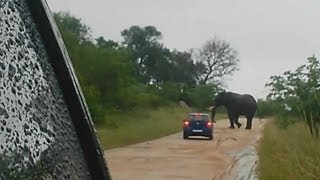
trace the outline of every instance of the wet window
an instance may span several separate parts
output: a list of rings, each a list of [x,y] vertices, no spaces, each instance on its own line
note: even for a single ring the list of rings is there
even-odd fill
[[[0,179],[67,179],[91,179],[78,138],[67,107],[53,70],[51,66],[42,41],[37,31],[26,4],[24,0],[0,0]]]
[[[208,121],[209,119],[208,115],[189,115],[189,119],[191,120],[198,121]]]

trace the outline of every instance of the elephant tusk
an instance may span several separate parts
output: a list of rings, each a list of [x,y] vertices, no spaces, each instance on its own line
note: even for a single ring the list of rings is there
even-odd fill
[[[212,107],[208,107],[208,110],[212,111],[211,110],[216,106],[210,106]]]

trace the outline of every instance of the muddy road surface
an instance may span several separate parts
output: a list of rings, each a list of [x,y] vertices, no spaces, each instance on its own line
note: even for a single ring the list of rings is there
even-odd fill
[[[214,139],[210,140],[200,137],[192,137],[186,141],[182,137],[182,132],[154,140],[129,146],[122,148],[113,149],[105,152],[111,174],[113,180],[130,180],[134,179],[145,180],[206,180],[221,179],[225,180],[248,179],[256,179],[254,174],[250,174],[254,169],[257,159],[256,153],[254,148],[257,143],[262,131],[265,120],[254,119],[252,130],[244,130],[246,119],[239,119],[243,126],[239,129],[229,129],[229,120],[220,120],[215,125]]]

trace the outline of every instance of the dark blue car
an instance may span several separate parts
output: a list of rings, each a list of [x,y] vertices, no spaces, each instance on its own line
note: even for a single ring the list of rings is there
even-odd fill
[[[208,137],[211,141],[213,138],[213,122],[210,120],[209,115],[210,114],[202,113],[189,113],[187,118],[183,121],[183,137],[184,139],[188,139],[189,136],[201,136]]]

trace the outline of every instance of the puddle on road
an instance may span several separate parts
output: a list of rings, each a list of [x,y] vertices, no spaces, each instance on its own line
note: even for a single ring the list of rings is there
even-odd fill
[[[229,170],[229,174],[232,174],[234,180],[258,180],[257,174],[256,173],[256,169],[258,162],[259,159],[255,146],[258,142],[261,137],[261,135],[259,135],[256,139],[251,142],[249,146],[248,146],[244,149],[240,151],[230,153],[230,156],[232,156],[234,160],[230,166]]]
[[[255,147],[262,136],[262,134],[261,134],[256,137],[256,139],[251,142],[246,148],[240,151],[234,152],[229,153],[233,158],[234,159],[229,168],[229,170],[228,174],[232,176],[234,180],[258,180],[258,177],[256,173],[256,169],[258,164],[259,159],[257,151]],[[265,124],[263,120],[261,123],[260,121],[260,129]]]
[[[234,161],[231,167],[232,168],[231,171],[235,171],[235,175],[236,174],[235,180],[257,180],[256,169],[258,160],[258,156],[255,147],[252,145],[239,152],[231,154],[234,158]]]
[[[259,158],[255,147],[261,137],[261,135],[260,135],[243,149],[240,151],[231,151],[227,153],[233,159],[231,163],[228,166],[227,170],[222,173],[220,177],[214,177],[213,180],[217,179],[222,180],[230,180],[228,179],[237,180],[258,180],[258,177],[256,173],[256,170],[258,163]]]

